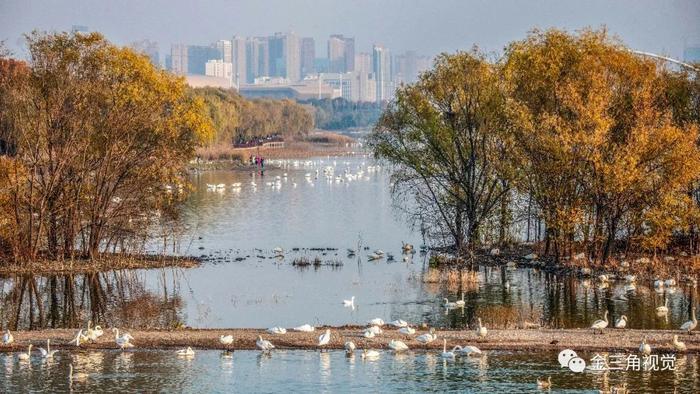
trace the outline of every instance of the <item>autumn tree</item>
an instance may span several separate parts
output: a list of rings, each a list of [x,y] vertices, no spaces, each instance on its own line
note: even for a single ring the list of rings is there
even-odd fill
[[[27,37],[29,53],[28,71],[21,79],[0,75],[0,88],[11,92],[0,104],[0,121],[15,147],[15,153],[0,175],[2,186],[2,218],[9,219],[10,239],[16,261],[22,261],[39,257],[60,258],[77,254],[93,257],[119,244],[125,252],[127,241],[147,236],[150,227],[158,221],[166,206],[177,200],[168,189],[184,183],[184,166],[193,155],[196,144],[211,137],[211,125],[205,115],[202,100],[189,98],[182,80],[153,67],[147,58],[128,49],[113,46],[99,34],[33,33]]]
[[[497,69],[485,59],[484,55],[475,50],[451,55],[445,54],[438,56],[432,69],[423,74],[417,83],[398,88],[394,102],[386,109],[369,139],[370,146],[377,158],[387,161],[393,166],[394,196],[407,198],[404,205],[412,216],[436,236],[444,239],[443,243],[462,253],[479,243],[481,226],[494,212],[502,198],[511,189],[508,164],[501,159],[509,144],[508,139],[501,131],[500,122],[504,101]]]

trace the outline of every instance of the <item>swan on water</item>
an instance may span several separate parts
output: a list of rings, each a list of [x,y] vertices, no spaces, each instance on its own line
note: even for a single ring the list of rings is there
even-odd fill
[[[383,255],[375,254],[377,253],[373,253],[368,255],[368,259],[371,261],[373,260],[377,260],[383,258]]]
[[[219,340],[220,343],[225,346],[230,346],[233,342],[233,336],[231,335],[220,335]]]
[[[346,307],[354,307],[354,304],[355,296],[352,296],[351,299],[347,300],[343,300],[343,305]]]
[[[364,349],[362,353],[362,358],[365,359],[375,359],[379,357],[380,355],[380,353],[378,351],[374,350],[370,350]]]
[[[53,350],[53,352],[50,348],[50,339],[47,339],[47,345],[46,349],[40,347],[39,350],[42,357],[46,359],[52,359],[54,355],[54,354],[58,352],[58,350]]]
[[[407,345],[402,341],[398,340],[392,340],[388,343],[388,347],[395,351],[396,352],[404,351],[409,349]]]
[[[356,346],[353,341],[348,341],[346,342],[345,342],[344,346],[346,353],[351,353],[355,351],[356,347]]]
[[[366,323],[369,325],[380,326],[382,326],[386,323],[380,318],[375,318],[370,320]]]
[[[646,336],[644,336],[639,348],[639,352],[645,355],[650,355],[651,353],[651,348],[649,344],[647,343],[646,342]]]
[[[408,326],[407,327],[403,327],[398,330],[399,333],[406,335],[411,335],[415,334],[416,330],[415,329]]]
[[[381,256],[382,256],[386,253],[383,251],[384,250],[378,249],[374,251],[374,254]]]
[[[316,328],[308,324],[303,324],[303,325],[296,327],[295,326],[292,330],[300,332],[314,332]]]
[[[467,346],[455,346],[453,349],[454,352],[460,354],[460,355],[473,356],[477,356],[482,354],[482,352],[478,347],[470,345],[465,345]]]
[[[89,375],[85,373],[79,373],[81,372],[74,373],[74,368],[72,363],[70,364],[69,365],[69,381],[84,381],[88,379]]]
[[[408,326],[408,324],[406,321],[399,319],[398,319],[388,323],[391,325],[398,328],[403,328]]]
[[[687,331],[688,334],[692,334],[692,330],[694,330],[697,326],[698,321],[697,320],[695,314],[695,309],[694,306],[691,310],[691,320],[687,321],[681,325],[680,329],[684,331]]]
[[[28,348],[28,349],[26,353],[21,353],[18,355],[18,359],[21,361],[29,361],[31,356],[31,350],[33,345],[29,343]]]
[[[607,315],[608,317],[608,313],[607,309],[604,313],[604,318],[601,320],[597,320],[591,325],[591,329],[599,331],[600,334],[602,334],[604,329],[608,326],[608,320]]]
[[[195,353],[193,349],[192,348],[188,346],[187,348],[177,350],[175,354],[179,357],[194,357]]]
[[[461,307],[465,306],[464,293],[463,291],[461,294],[461,299],[454,302],[457,307]]]
[[[267,330],[268,333],[275,334],[286,334],[287,330],[286,329],[282,327],[276,326],[277,327],[272,327],[268,329]]]
[[[258,338],[256,341],[256,347],[262,351],[264,352],[268,352],[273,349],[274,349],[274,345],[269,341],[262,338],[262,336],[258,336]]]
[[[327,329],[326,332],[318,337],[318,345],[319,347],[327,345],[330,341],[331,337],[331,334],[330,329]]]
[[[667,297],[664,304],[665,305],[657,307],[656,310],[657,314],[667,314],[669,310],[668,306],[669,302]]]
[[[678,335],[676,334],[674,334],[672,344],[675,350],[681,352],[685,352],[687,349],[687,347],[685,343],[680,341],[678,341]]]
[[[542,379],[541,381],[538,377],[537,382],[537,384],[538,388],[543,389],[550,389],[552,385],[551,380],[551,376],[548,376],[546,380]]]
[[[622,315],[617,321],[615,324],[615,328],[622,329],[623,329],[626,327],[627,323],[627,317],[624,315]]]
[[[425,344],[427,344],[437,339],[434,328],[430,328],[430,329],[429,333],[426,333],[419,336],[414,339],[419,342]]]
[[[2,338],[2,344],[6,346],[11,344],[14,342],[14,338],[9,329],[7,329]]]
[[[478,318],[478,326],[476,330],[476,334],[481,338],[482,338],[486,337],[487,333],[488,332],[486,327],[482,325],[482,323],[481,318]]]
[[[455,354],[454,351],[449,351],[448,353],[446,346],[446,339],[443,339],[443,350],[441,354],[441,357],[444,359],[453,359],[455,358]]]

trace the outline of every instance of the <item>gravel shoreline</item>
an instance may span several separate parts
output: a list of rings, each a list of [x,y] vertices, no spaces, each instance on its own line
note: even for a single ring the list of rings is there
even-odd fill
[[[384,333],[370,339],[362,337],[364,327],[356,326],[337,327],[318,327],[311,333],[289,331],[281,335],[269,334],[263,329],[198,329],[160,330],[127,330],[135,338],[132,342],[136,349],[172,349],[190,346],[196,349],[227,349],[219,341],[219,336],[231,334],[235,338],[230,350],[254,350],[258,335],[272,342],[277,349],[317,349],[317,339],[327,328],[331,329],[331,342],[323,349],[343,349],[345,341],[353,341],[359,349],[387,349],[388,342],[393,339],[403,340],[411,350],[442,349],[442,338],[446,338],[448,346],[473,344],[483,350],[559,351],[568,348],[578,351],[608,351],[637,352],[644,335],[655,353],[670,353],[674,351],[671,344],[673,335],[678,333],[680,341],[686,342],[687,353],[700,353],[700,335],[690,335],[677,330],[604,330],[604,334],[595,334],[589,329],[490,329],[485,339],[478,339],[473,330],[436,330],[438,339],[426,345],[417,342],[415,337],[428,331],[424,329],[416,329],[416,335],[405,336],[392,327],[384,326]],[[0,345],[0,352],[25,351],[30,342],[36,347],[46,345],[46,339],[51,339],[52,348],[65,350],[94,349],[117,349],[111,330],[105,330],[105,334],[94,343],[83,343],[78,349],[71,341],[75,336],[77,329],[47,329],[43,330],[12,332],[15,342],[9,346]]]

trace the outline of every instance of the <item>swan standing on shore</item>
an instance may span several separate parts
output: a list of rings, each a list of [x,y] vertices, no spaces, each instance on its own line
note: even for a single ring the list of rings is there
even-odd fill
[[[392,340],[388,343],[388,347],[395,351],[395,352],[399,352],[404,351],[409,349],[407,345],[403,342],[399,340]]]
[[[622,315],[617,321],[615,324],[615,328],[622,329],[623,329],[626,327],[627,321],[627,317],[624,315]]]
[[[426,333],[419,336],[415,338],[416,340],[417,341],[423,344],[427,344],[437,339],[434,328],[430,328],[429,333]]]
[[[676,334],[674,334],[672,344],[675,350],[681,352],[685,352],[687,349],[686,343],[678,341],[678,335]]]
[[[607,316],[608,316],[608,312],[607,309],[604,313],[604,318],[601,320],[597,320],[591,325],[591,329],[596,330],[601,334],[603,333],[603,329],[605,329],[608,325],[609,324]]]
[[[41,354],[42,357],[46,359],[53,359],[54,354],[58,352],[58,350],[53,350],[53,352],[50,348],[50,339],[47,339],[47,348],[45,349],[40,347],[39,350]]]
[[[650,355],[651,353],[651,346],[647,343],[646,342],[646,336],[644,336],[639,348],[639,352],[645,355]]]
[[[12,344],[14,342],[14,338],[8,328],[4,334],[2,340],[3,345],[7,346]]]
[[[416,330],[408,326],[407,326],[399,329],[398,332],[405,335],[411,335],[415,334]]]
[[[180,349],[176,351],[176,355],[179,357],[193,357],[196,355],[195,354],[194,350],[190,347],[188,345],[188,347],[184,349]]]
[[[70,341],[73,342],[74,342],[76,347],[79,347],[81,342],[87,340],[87,338],[83,333],[83,329],[80,329],[76,335],[76,337]]]
[[[256,347],[259,349],[264,352],[268,352],[276,347],[269,341],[262,338],[262,336],[258,336],[258,338],[256,341]]]
[[[33,345],[29,343],[28,348],[28,349],[26,353],[21,353],[18,355],[18,359],[21,361],[29,361],[31,356],[31,350]]]
[[[449,351],[448,353],[446,346],[446,339],[443,339],[443,350],[441,354],[441,358],[446,359],[453,359],[455,358],[455,354],[454,351]]]
[[[680,329],[687,332],[690,335],[692,335],[692,330],[694,330],[697,326],[698,321],[697,320],[695,314],[695,309],[694,306],[691,310],[691,320],[690,320],[686,322],[681,325]]]
[[[476,330],[477,337],[484,338],[487,336],[488,331],[486,327],[482,325],[482,323],[481,318],[478,318],[478,326]]]
[[[330,329],[327,329],[325,333],[319,336],[318,341],[318,346],[321,347],[326,345],[330,342],[331,336],[331,334]]]
[[[398,328],[403,328],[408,326],[408,324],[406,321],[399,319],[397,320],[395,320],[388,324]]]
[[[308,324],[303,324],[303,325],[296,327],[295,326],[292,330],[299,332],[314,332],[316,328]]]
[[[135,346],[129,341],[133,339],[135,339],[128,333],[123,333],[120,337],[119,332],[120,331],[116,328],[112,329],[115,334],[115,342],[119,347],[122,351],[125,348],[131,348]]]

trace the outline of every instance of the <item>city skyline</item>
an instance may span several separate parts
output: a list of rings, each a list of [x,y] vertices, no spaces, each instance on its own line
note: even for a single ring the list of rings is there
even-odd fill
[[[688,0],[665,2],[624,0],[613,2],[598,0],[584,3],[555,1],[522,2],[450,1],[430,2],[417,0],[408,2],[390,0],[380,3],[365,0],[321,1],[306,0],[291,2],[278,0],[248,1],[232,1],[214,0],[203,3],[157,0],[146,2],[130,0],[97,4],[86,0],[66,0],[47,3],[29,0],[0,2],[0,40],[6,40],[6,45],[21,57],[21,35],[35,29],[52,31],[67,30],[73,25],[84,25],[101,32],[115,44],[124,45],[144,39],[160,42],[161,49],[172,43],[207,43],[220,37],[240,36],[262,36],[275,31],[295,31],[299,36],[316,38],[315,53],[326,53],[325,41],[317,38],[338,34],[354,37],[356,48],[371,48],[373,44],[380,43],[396,52],[411,50],[430,55],[478,46],[488,52],[500,53],[506,44],[534,28],[559,28],[571,31],[587,27],[597,28],[604,25],[630,47],[680,58],[687,47],[698,47],[700,40],[700,26],[695,22],[700,16],[700,3]]]

